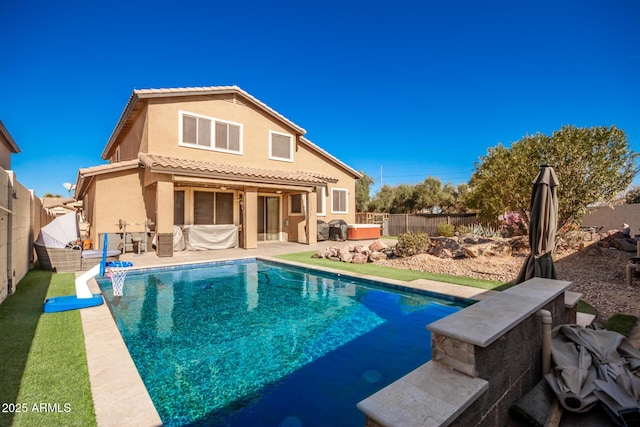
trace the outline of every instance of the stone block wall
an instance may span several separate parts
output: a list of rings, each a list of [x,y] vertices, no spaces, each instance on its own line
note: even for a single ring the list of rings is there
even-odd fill
[[[543,329],[541,309],[549,311],[552,317],[552,326],[576,322],[574,302],[579,295],[568,292],[571,282],[539,278],[534,278],[490,297],[428,325],[432,335],[432,360],[406,376],[359,403],[358,408],[366,414],[368,427],[400,425],[441,425],[490,427],[508,425],[510,407],[542,379],[542,363]]]
[[[540,317],[534,313],[487,347],[473,346],[473,358],[475,362],[476,376],[489,381],[489,390],[475,402],[454,421],[450,426],[482,426],[491,427],[503,425],[509,418],[509,409],[518,399],[529,391],[536,383],[542,379],[542,326]],[[562,294],[543,307],[553,314],[553,326],[564,323],[564,298]]]

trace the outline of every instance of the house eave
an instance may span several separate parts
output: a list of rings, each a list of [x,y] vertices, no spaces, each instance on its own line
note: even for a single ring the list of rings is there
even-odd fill
[[[6,128],[2,122],[1,120],[0,122],[0,134],[2,135],[9,145],[12,153],[18,153],[22,151],[20,149]]]

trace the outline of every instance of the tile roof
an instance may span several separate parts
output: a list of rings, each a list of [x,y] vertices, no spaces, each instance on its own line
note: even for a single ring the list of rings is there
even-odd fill
[[[242,181],[270,183],[325,185],[329,182],[334,183],[339,180],[324,175],[311,172],[295,171],[272,170],[235,165],[223,164],[203,161],[169,157],[140,153],[139,158],[140,162],[151,170],[200,176],[211,178],[221,178]]]
[[[135,168],[139,166],[139,160],[137,159],[130,160],[114,163],[105,164],[84,168],[79,169],[78,175],[83,177],[97,175],[103,173],[124,170]]]

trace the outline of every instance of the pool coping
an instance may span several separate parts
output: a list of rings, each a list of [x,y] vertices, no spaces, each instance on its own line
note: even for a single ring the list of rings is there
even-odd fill
[[[106,302],[101,305],[80,310],[84,334],[86,354],[97,426],[102,427],[133,425],[144,427],[154,427],[163,425],[160,417],[136,368],[108,306]],[[216,262],[234,261],[240,259],[255,259],[279,263],[377,282],[382,282],[397,286],[442,294],[454,297],[479,301],[499,292],[423,279],[415,280],[408,282],[349,272],[331,268],[317,266],[266,256],[249,256],[207,261],[186,262],[160,266],[144,267],[136,270],[179,266]],[[89,282],[90,290],[94,293],[102,293],[96,280],[92,278]]]

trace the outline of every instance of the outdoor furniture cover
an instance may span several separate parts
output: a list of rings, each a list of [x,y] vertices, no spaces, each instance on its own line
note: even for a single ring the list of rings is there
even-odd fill
[[[329,222],[329,234],[330,240],[339,241],[346,241],[348,237],[348,224],[343,220],[333,220]]]
[[[227,225],[185,225],[183,229],[187,246],[187,250],[207,250],[233,248],[238,246],[238,226],[231,224]]]
[[[640,379],[633,374],[640,369],[640,352],[621,334],[606,330],[594,330],[575,325],[560,325],[552,330],[552,357],[555,367],[545,378],[559,399],[565,409],[575,412],[585,412],[601,401],[614,417],[618,417],[626,411],[640,409]]]
[[[317,220],[317,240],[320,241],[324,241],[329,239],[330,229],[330,228],[329,224],[324,221],[320,220]]]

